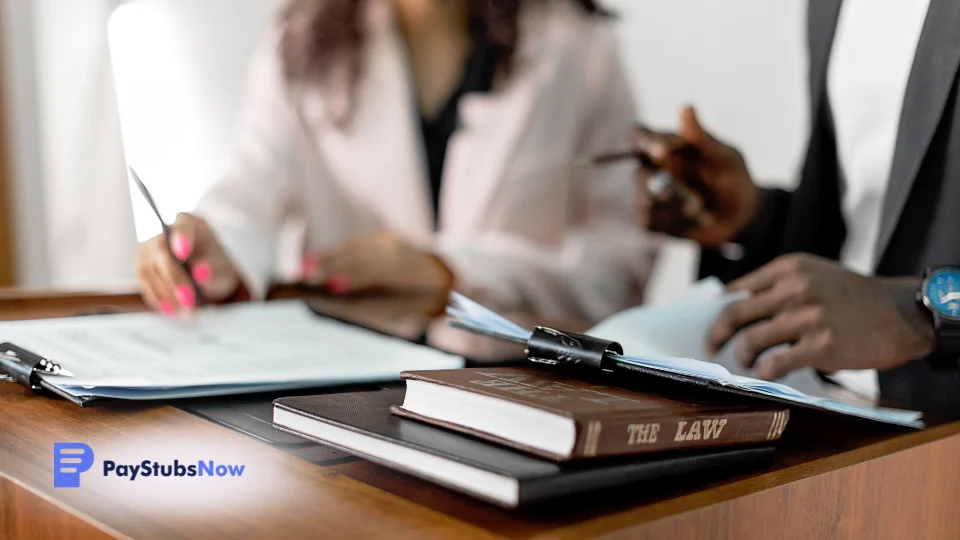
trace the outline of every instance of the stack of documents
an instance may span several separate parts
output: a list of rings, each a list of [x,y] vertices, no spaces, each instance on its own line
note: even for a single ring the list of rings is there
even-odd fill
[[[718,386],[806,406],[882,422],[913,427],[923,427],[922,413],[874,406],[869,400],[834,385],[823,382],[811,368],[799,370],[776,382],[763,381],[752,377],[736,363],[730,345],[715,358],[707,358],[704,349],[708,329],[719,313],[729,304],[743,299],[744,295],[725,295],[719,280],[709,279],[695,285],[681,298],[665,307],[636,307],[617,313],[586,332],[590,336],[620,342],[626,354],[614,356],[618,361],[658,372],[678,374]],[[530,332],[460,295],[456,295],[448,314],[462,325],[524,343],[531,336]]]
[[[44,375],[44,380],[75,397],[104,397],[144,400],[206,396],[398,380],[402,371],[421,369],[447,369],[463,367],[463,358],[315,315],[301,301],[258,303],[203,310],[190,320],[167,318],[151,313],[143,313],[0,323],[0,343],[8,343],[59,364],[67,376]]]

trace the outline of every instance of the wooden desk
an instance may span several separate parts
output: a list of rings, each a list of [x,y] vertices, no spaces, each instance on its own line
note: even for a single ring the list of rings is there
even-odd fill
[[[76,538],[123,537],[146,538],[509,538],[720,538],[724,539],[891,538],[960,538],[960,423],[943,424],[915,432],[813,413],[795,412],[772,469],[731,478],[705,478],[641,486],[550,507],[510,513],[364,461],[351,459],[322,468],[169,406],[128,405],[82,409],[63,401],[38,397],[12,384],[0,384],[0,535],[4,538]],[[126,462],[207,459],[247,465],[244,477],[232,479],[145,479],[134,482],[104,477],[94,469],[82,476],[80,489],[52,488],[52,443],[70,441],[91,444],[98,458]],[[0,290],[0,318],[67,315],[105,305],[128,309],[143,308],[136,296],[25,294]]]

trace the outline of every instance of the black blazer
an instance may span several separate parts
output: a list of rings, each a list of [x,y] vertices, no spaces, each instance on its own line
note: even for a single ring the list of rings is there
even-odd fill
[[[908,82],[878,241],[877,276],[921,276],[925,267],[960,266],[960,120],[958,78],[960,63],[960,2],[953,0],[931,0]],[[841,210],[842,187],[831,112],[826,89],[826,76],[841,0],[810,0],[808,8],[808,33],[812,130],[798,188],[794,191],[764,190],[761,213],[740,238],[746,256],[738,262],[727,261],[714,252],[704,251],[701,257],[701,276],[715,275],[726,281],[754,270],[782,254],[804,252],[838,260],[846,232]],[[937,370],[930,361],[918,361],[880,374],[881,396],[911,406],[960,416],[960,369]]]

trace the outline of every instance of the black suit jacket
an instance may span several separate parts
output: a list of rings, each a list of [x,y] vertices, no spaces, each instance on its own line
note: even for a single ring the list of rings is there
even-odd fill
[[[955,0],[931,0],[908,82],[878,242],[877,276],[921,276],[925,267],[960,266],[960,120],[958,78],[960,67],[960,3]],[[842,0],[810,0],[808,10],[808,42],[810,57],[811,134],[798,188],[794,191],[764,190],[761,213],[740,239],[746,254],[741,261],[728,261],[715,253],[704,251],[701,258],[701,275],[715,275],[726,281],[750,272],[782,254],[806,252],[837,260],[847,232],[841,212],[842,185],[831,113],[826,88],[826,73]],[[960,415],[960,369],[940,370],[926,359],[880,374],[881,396],[924,410]]]

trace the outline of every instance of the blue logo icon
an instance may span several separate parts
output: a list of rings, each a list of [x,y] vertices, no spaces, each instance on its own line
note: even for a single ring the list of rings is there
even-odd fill
[[[94,462],[94,454],[92,449],[89,445],[82,443],[54,443],[54,488],[78,488],[80,484],[80,474],[90,469]]]

